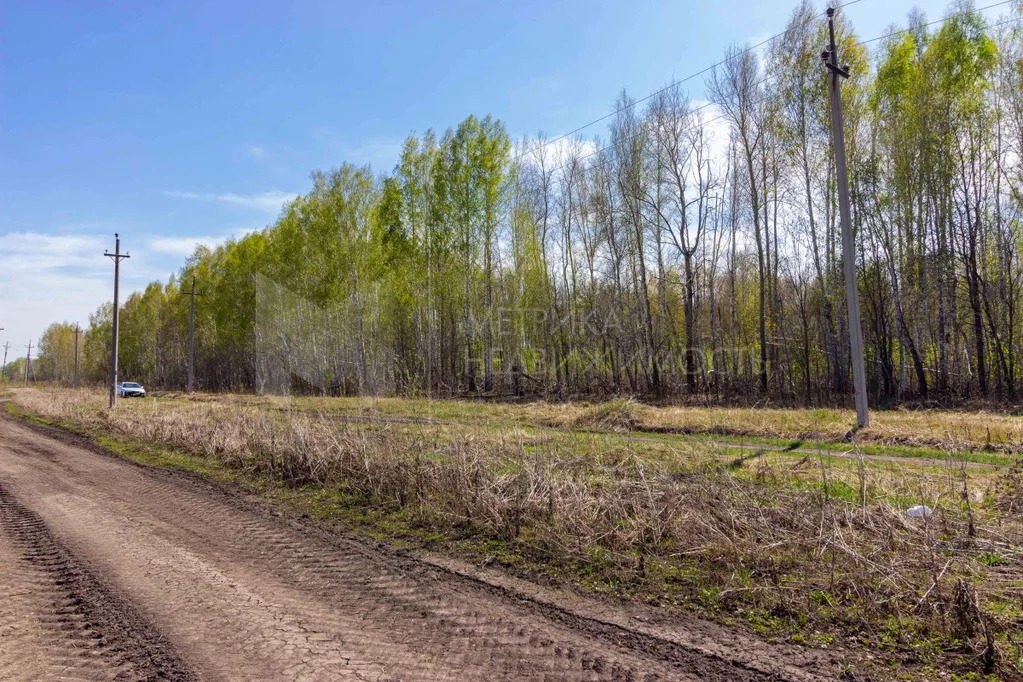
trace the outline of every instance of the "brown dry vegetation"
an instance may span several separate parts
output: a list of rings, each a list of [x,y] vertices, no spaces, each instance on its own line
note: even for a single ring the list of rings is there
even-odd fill
[[[715,435],[844,442],[856,417],[854,411],[839,409],[803,409],[677,406],[652,406],[630,399],[621,399],[595,403],[579,402],[530,402],[522,404],[457,400],[438,401],[396,398],[286,398],[248,395],[229,397],[237,404],[287,407],[305,411],[402,417],[436,421],[454,421],[472,424],[541,425],[556,428]],[[856,442],[869,444],[913,446],[961,450],[983,450],[1023,454],[1023,416],[1012,410],[953,410],[901,408],[871,412],[871,425],[856,434]],[[187,398],[194,401],[223,401],[226,397],[198,394]]]
[[[863,442],[947,448],[951,445],[963,449],[990,449],[1011,452],[1023,452],[1023,418],[1007,412],[984,411],[978,412],[899,409],[873,412],[871,416],[871,425],[856,434],[857,440]],[[844,440],[856,419],[852,410],[813,409],[805,410],[730,408],[663,407],[642,409],[639,418],[642,428],[654,430],[802,438],[833,441]]]
[[[837,434],[842,417],[800,411],[650,408],[625,401],[602,406],[505,406],[417,401],[293,401],[257,398],[125,401],[112,413],[103,409],[103,396],[94,392],[22,392],[16,395],[18,407],[57,422],[175,448],[259,478],[326,492],[353,514],[362,509],[387,516],[387,532],[472,547],[483,560],[612,593],[695,610],[723,621],[742,623],[765,635],[820,646],[857,642],[877,649],[881,662],[907,664],[925,678],[936,669],[1019,676],[1023,667],[1023,523],[1019,517],[1023,488],[1019,469],[968,470],[961,463],[873,462],[854,457],[841,462],[822,455],[735,456],[698,441],[659,444],[617,435],[570,434],[541,427],[621,430],[662,425],[708,433],[733,423],[762,435]],[[949,419],[912,413],[875,415],[874,438],[958,446],[936,429],[939,421],[953,431]],[[994,422],[1005,443],[1019,443],[1019,425],[1009,420]],[[935,508],[930,519],[908,519],[904,509],[920,502]],[[964,425],[976,427],[979,419],[963,414]]]

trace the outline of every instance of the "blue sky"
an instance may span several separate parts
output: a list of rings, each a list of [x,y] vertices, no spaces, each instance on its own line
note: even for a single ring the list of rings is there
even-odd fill
[[[0,0],[0,328],[0,344],[8,339],[19,354],[52,320],[87,321],[89,313],[110,297],[111,264],[101,256],[116,230],[133,257],[123,265],[125,292],[175,272],[197,241],[215,242],[268,224],[284,199],[307,188],[310,171],[350,161],[384,172],[391,169],[402,141],[409,133],[452,126],[471,112],[503,118],[514,137],[543,130],[555,136],[609,112],[621,87],[638,97],[719,60],[728,43],[756,42],[782,29],[794,3],[721,0],[715,2],[587,1],[482,3],[439,0],[428,3],[370,2],[60,2]],[[862,0],[846,11],[861,38],[875,37],[917,5],[935,20],[944,14],[946,1]],[[690,96],[702,98],[703,84],[694,80]],[[598,124],[587,135],[604,133]]]

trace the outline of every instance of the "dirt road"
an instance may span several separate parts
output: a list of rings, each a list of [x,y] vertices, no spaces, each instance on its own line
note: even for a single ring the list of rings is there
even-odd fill
[[[298,520],[277,516],[264,506],[179,475],[139,467],[56,432],[46,432],[0,416],[0,679],[475,680],[807,680],[833,676],[837,662],[817,654],[773,647],[706,623],[681,624],[575,597],[562,604],[510,585],[477,579],[433,563],[329,533]]]

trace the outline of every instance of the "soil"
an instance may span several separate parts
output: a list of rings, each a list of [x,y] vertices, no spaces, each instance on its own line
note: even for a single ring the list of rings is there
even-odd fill
[[[449,559],[407,554],[365,542],[278,511],[274,506],[182,475],[132,464],[61,431],[28,426],[8,416],[0,417],[0,679],[447,680],[837,680],[843,654],[769,644],[747,634],[657,608],[617,604],[548,589]]]

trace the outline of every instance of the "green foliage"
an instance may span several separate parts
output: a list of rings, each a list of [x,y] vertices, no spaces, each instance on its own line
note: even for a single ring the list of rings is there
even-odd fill
[[[189,319],[187,289],[194,279],[202,296],[195,300],[196,374],[201,388],[342,394],[614,396],[633,395],[762,403],[842,404],[852,386],[829,100],[831,78],[819,62],[828,27],[810,0],[802,0],[763,56],[737,48],[709,76],[711,96],[723,116],[709,118],[678,88],[668,88],[641,107],[623,91],[605,141],[537,136],[512,145],[503,121],[473,114],[445,132],[409,136],[389,175],[349,164],[313,173],[310,191],[292,199],[267,228],[213,248],[198,247],[176,276],[128,296],[122,307],[121,375],[167,388],[184,386]],[[1018,218],[1023,194],[1023,30],[995,31],[965,2],[936,28],[913,12],[906,32],[893,32],[871,56],[840,10],[834,38],[851,75],[841,85],[870,400],[891,404],[907,398],[965,400],[979,396],[1018,402],[1023,344],[1023,229]],[[109,370],[110,309],[101,308],[83,340],[84,375],[103,382]],[[38,369],[53,377],[66,377],[66,349],[46,354]],[[724,118],[728,132],[709,124]]]

